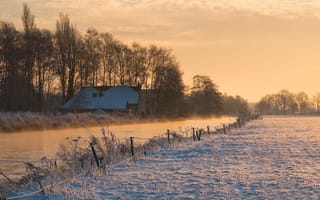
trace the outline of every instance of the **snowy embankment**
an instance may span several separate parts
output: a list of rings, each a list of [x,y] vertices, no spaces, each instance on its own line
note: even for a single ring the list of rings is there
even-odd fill
[[[202,136],[201,141],[189,141],[174,144],[167,148],[154,151],[147,151],[145,157],[140,157],[133,161],[114,166],[105,174],[96,171],[93,177],[85,174],[76,175],[68,181],[57,184],[51,189],[48,199],[176,199],[320,199],[320,138],[318,134],[320,130],[320,118],[264,118],[266,119],[250,122],[245,128],[236,129],[226,134],[214,134]],[[28,199],[37,199],[44,195],[38,194]]]
[[[85,114],[64,114],[66,115],[50,113],[46,114],[26,112],[9,112],[7,113],[0,113],[0,132],[10,132],[26,130],[37,130],[57,128],[72,127],[80,127],[84,123],[90,125],[90,124],[95,125],[99,125],[99,123],[105,124],[108,122],[113,121],[111,117],[107,115]]]
[[[81,127],[86,126],[102,126],[107,125],[113,123],[115,124],[120,123],[124,123],[135,122],[138,120],[122,116],[110,115],[106,114],[92,113],[79,113],[75,114],[71,113],[66,114],[56,113],[49,113],[41,114],[43,113],[21,112],[0,112],[0,132],[12,132],[30,130],[39,130],[61,128]]]

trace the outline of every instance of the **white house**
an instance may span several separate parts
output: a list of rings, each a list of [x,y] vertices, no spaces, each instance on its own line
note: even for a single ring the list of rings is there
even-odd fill
[[[139,99],[140,93],[140,88],[135,87],[121,86],[116,86],[112,87],[106,86],[100,86],[98,87],[87,87],[81,88],[81,90],[68,101],[63,105],[62,109],[65,111],[78,112],[95,111],[100,110],[112,112],[114,111],[127,112],[131,112],[135,113],[138,112]]]

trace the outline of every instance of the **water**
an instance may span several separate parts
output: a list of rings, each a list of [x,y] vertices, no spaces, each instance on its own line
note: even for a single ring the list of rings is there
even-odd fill
[[[100,137],[101,135],[101,128],[103,128],[112,132],[120,139],[124,140],[132,136],[136,137],[136,143],[143,142],[142,138],[149,138],[156,136],[163,135],[168,129],[179,132],[188,130],[192,127],[205,128],[209,125],[212,128],[220,125],[223,123],[232,123],[235,119],[232,117],[219,117],[221,118],[191,119],[185,120],[147,123],[123,125],[113,125],[108,127],[100,127],[80,128],[56,130],[36,131],[30,131],[4,134],[0,134],[0,169],[2,169],[4,173],[13,178],[17,178],[24,174],[24,164],[21,162],[7,162],[10,161],[38,161],[43,157],[54,158],[60,144],[64,142],[67,137],[71,138],[80,136],[84,142],[92,135]],[[85,142],[83,145],[87,145]],[[0,180],[4,177],[0,177]]]

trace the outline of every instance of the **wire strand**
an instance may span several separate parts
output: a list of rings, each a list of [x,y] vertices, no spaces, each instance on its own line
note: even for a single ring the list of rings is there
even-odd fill
[[[29,161],[25,160],[10,160],[0,159],[0,162],[9,163],[39,163],[42,161],[40,160],[33,160]]]

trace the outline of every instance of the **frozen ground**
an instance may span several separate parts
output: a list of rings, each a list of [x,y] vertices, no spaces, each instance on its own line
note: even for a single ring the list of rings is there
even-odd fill
[[[49,199],[64,199],[68,197],[72,199],[320,199],[320,118],[296,117],[268,117],[261,120],[251,122],[244,129],[235,129],[231,133],[207,136],[197,143],[192,141],[182,144],[177,144],[173,147],[156,152],[148,151],[146,156],[136,160],[130,164],[114,167],[109,175],[98,175],[92,178],[84,177],[77,177],[65,184],[55,187],[54,191],[60,192],[50,196]],[[41,196],[37,195],[29,199],[35,199]]]

